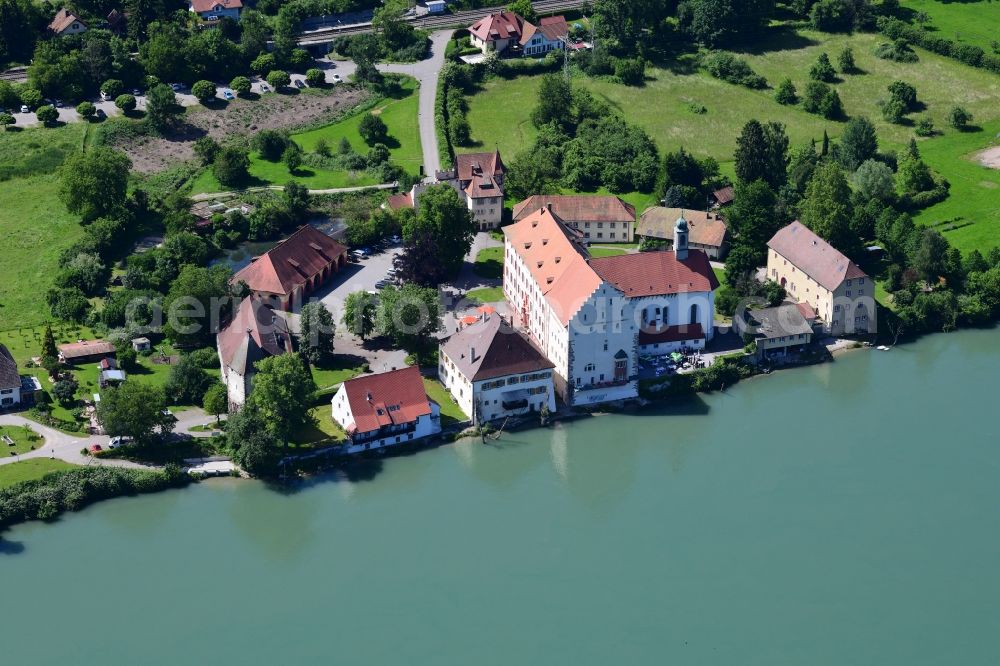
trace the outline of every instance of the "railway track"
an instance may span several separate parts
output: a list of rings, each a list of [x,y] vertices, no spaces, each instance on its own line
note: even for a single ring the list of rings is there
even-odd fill
[[[436,29],[452,27],[466,27],[485,15],[489,13],[503,10],[506,6],[497,6],[475,10],[464,11],[438,16],[427,15],[420,17],[414,17],[407,19],[414,27],[422,29]],[[297,42],[301,45],[309,45],[325,43],[341,36],[360,34],[371,32],[372,28],[370,23],[339,27],[321,28],[301,37]],[[536,0],[533,4],[536,12],[540,14],[581,8],[585,0]]]

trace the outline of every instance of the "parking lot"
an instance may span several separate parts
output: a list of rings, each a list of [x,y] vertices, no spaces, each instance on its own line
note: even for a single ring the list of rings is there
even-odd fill
[[[339,326],[344,310],[344,302],[349,293],[360,291],[377,291],[376,284],[387,277],[393,265],[393,259],[403,250],[398,246],[393,246],[356,263],[348,263],[344,269],[323,289],[316,294],[331,313]]]

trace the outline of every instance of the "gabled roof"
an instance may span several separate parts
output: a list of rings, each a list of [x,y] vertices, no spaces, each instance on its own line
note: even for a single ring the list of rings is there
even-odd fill
[[[413,200],[410,192],[404,192],[395,194],[389,196],[387,202],[387,207],[391,210],[396,210],[414,207]]]
[[[800,222],[795,221],[780,229],[768,242],[768,247],[780,255],[820,285],[832,292],[845,280],[863,277],[867,277],[863,270],[839,251]]]
[[[725,205],[731,203],[734,199],[735,195],[733,186],[727,186],[713,191],[713,198],[721,205]]]
[[[297,286],[304,284],[311,278],[319,273],[330,263],[336,260],[339,255],[346,253],[346,248],[330,237],[309,225],[304,225],[285,240],[235,274],[232,280],[234,284],[244,280],[252,291],[281,295],[291,294]]]
[[[48,29],[56,33],[61,33],[68,28],[75,22],[87,27],[85,22],[79,18],[76,14],[65,8],[61,8],[50,23]]]
[[[678,260],[674,251],[645,252],[590,259],[590,265],[599,276],[616,287],[627,297],[643,297],[670,294],[713,291],[719,284],[706,253],[692,249],[685,260]]]
[[[192,10],[197,13],[203,13],[215,10],[215,6],[219,6],[223,9],[240,9],[244,6],[241,0],[190,0]]]
[[[678,219],[682,217],[688,222],[689,236],[689,243],[712,247],[721,247],[725,240],[727,229],[726,223],[718,213],[656,206],[648,208],[642,213],[637,229],[637,233],[643,236],[665,239],[672,239],[674,227]]]
[[[804,334],[812,334],[813,330],[809,323],[805,319],[800,309],[793,304],[788,303],[773,307],[746,311],[746,323],[755,329],[751,333],[758,337],[769,339]]]
[[[500,316],[494,314],[457,332],[441,344],[441,351],[450,358],[464,376],[472,381],[477,381],[504,376],[538,371],[555,367],[529,340],[502,320]]]
[[[273,312],[260,297],[251,295],[242,300],[231,322],[218,333],[218,347],[223,364],[243,376],[252,371],[256,362],[268,357],[289,353],[293,350],[292,339],[285,320]]]
[[[550,41],[556,41],[567,38],[569,33],[569,27],[563,15],[545,17],[541,18],[539,23],[538,30]]]
[[[345,381],[343,386],[354,422],[346,426],[349,432],[370,432],[389,425],[397,425],[415,422],[419,417],[431,414],[430,402],[418,367],[411,366],[400,370],[364,376]]]
[[[8,349],[5,345],[0,344],[0,389],[4,389],[21,388],[21,382],[16,363]]]
[[[519,221],[503,228],[506,241],[521,258],[533,279],[563,324],[567,324],[590,295],[601,286],[602,280],[588,264],[586,251],[578,243],[578,236],[546,207]]]
[[[479,153],[464,153],[456,155],[455,159],[456,165],[456,173],[458,180],[463,182],[472,180],[479,176],[497,177],[505,174],[506,168],[501,158],[499,151]]]
[[[70,362],[75,359],[98,355],[111,355],[116,353],[115,347],[112,343],[101,340],[90,340],[64,344],[58,346],[58,351],[60,355],[65,361]]]
[[[631,223],[635,221],[636,213],[634,206],[614,196],[562,195],[533,195],[515,205],[513,209],[513,220],[518,221],[532,213],[551,204],[552,210],[561,220],[569,222],[597,221],[602,222],[620,222]]]
[[[473,24],[468,30],[475,36],[484,41],[493,41],[503,39],[512,39],[516,41],[520,41],[526,26],[531,26],[524,19],[515,13],[507,11],[492,13]]]

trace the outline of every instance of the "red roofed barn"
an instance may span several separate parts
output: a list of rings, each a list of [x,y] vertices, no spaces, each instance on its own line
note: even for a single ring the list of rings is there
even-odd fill
[[[427,396],[419,368],[412,366],[400,370],[364,376],[345,381],[332,399],[332,417],[349,435],[347,451],[351,453],[373,450],[413,441],[441,432],[440,407]]]
[[[347,264],[347,249],[343,245],[311,226],[305,225],[279,244],[236,273],[232,279],[234,283],[242,281],[247,284],[252,294],[266,299],[281,309],[289,310],[300,304],[303,298],[314,291]]]

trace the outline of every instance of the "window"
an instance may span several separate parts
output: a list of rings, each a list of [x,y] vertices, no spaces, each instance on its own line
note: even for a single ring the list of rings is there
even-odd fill
[[[864,289],[859,289],[858,288],[857,293],[859,296],[864,295]]]
[[[847,286],[851,286],[852,285],[852,281],[853,280],[849,279],[845,281]]]
[[[863,285],[865,281],[865,279],[863,278],[859,278],[858,280],[858,284],[861,285]]]
[[[595,369],[595,364],[591,363],[589,363],[585,365],[584,370],[586,372],[593,372]]]
[[[841,308],[841,307],[839,304],[834,306],[834,310],[835,312],[839,312]]]

